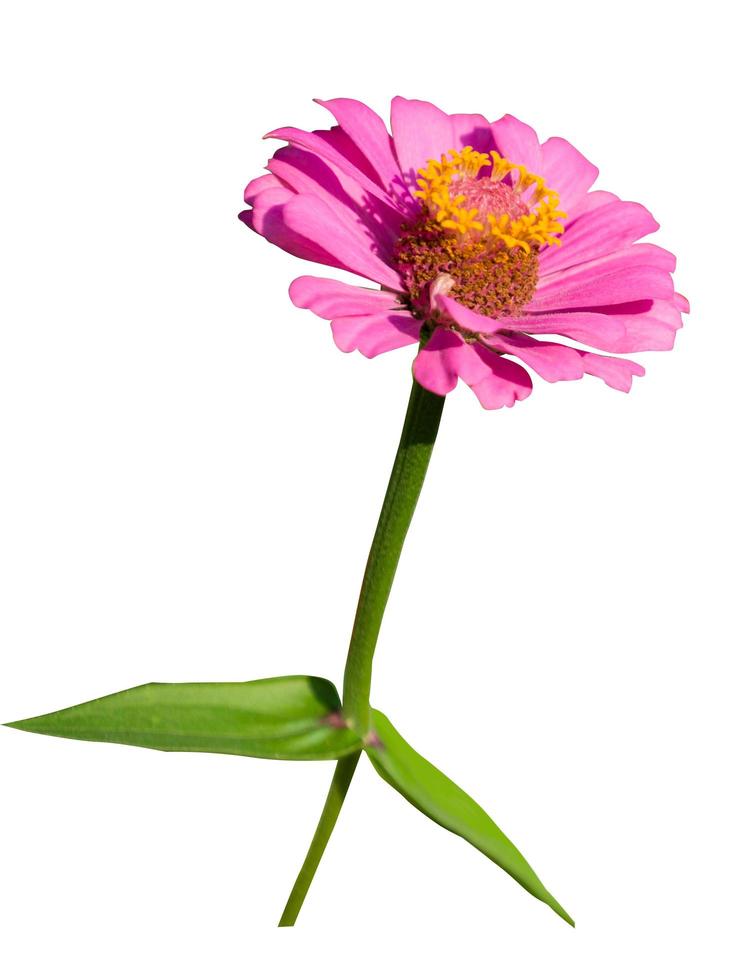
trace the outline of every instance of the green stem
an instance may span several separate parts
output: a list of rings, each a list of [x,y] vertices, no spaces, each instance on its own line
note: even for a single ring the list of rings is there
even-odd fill
[[[402,434],[367,562],[356,612],[344,675],[343,712],[348,724],[364,737],[369,733],[369,700],[373,657],[383,616],[406,535],[422,488],[440,423],[445,398],[429,392],[413,381]],[[336,822],[361,752],[338,761],[320,819],[311,844],[280,921],[279,926],[290,926],[294,924]]]
[[[424,481],[436,438],[445,399],[428,391],[413,381],[403,429],[390,478],[368,558],[359,599],[345,668],[343,698],[344,716],[357,732],[366,735],[369,725],[369,700],[373,657],[385,609],[404,542]]]
[[[295,882],[279,922],[279,927],[289,927],[294,925],[339,815],[346,794],[361,754],[356,752],[338,761],[335,771],[317,827],[303,864]]]

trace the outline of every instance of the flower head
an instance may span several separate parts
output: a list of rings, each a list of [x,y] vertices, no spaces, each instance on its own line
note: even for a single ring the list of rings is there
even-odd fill
[[[534,130],[509,114],[491,124],[480,115],[448,115],[429,103],[396,98],[392,101],[391,136],[379,116],[360,102],[342,98],[323,103],[338,123],[332,129],[312,133],[293,128],[278,129],[267,136],[287,142],[268,162],[268,173],[248,184],[241,219],[266,239],[299,257],[361,275],[381,287],[375,290],[309,275],[296,279],[289,290],[293,303],[331,321],[335,343],[344,351],[358,350],[369,357],[424,340],[413,365],[415,379],[426,388],[443,396],[464,379],[486,409],[509,406],[529,395],[533,384],[527,367],[550,383],[593,375],[626,392],[644,371],[641,365],[615,354],[670,349],[688,303],[673,287],[674,256],[653,244],[636,242],[659,227],[643,206],[591,188],[599,171],[565,140],[554,136],[541,144]]]

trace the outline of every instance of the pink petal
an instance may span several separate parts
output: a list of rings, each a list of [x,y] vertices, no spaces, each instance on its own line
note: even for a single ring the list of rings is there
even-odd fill
[[[453,132],[453,148],[460,149],[468,145],[472,146],[477,152],[488,152],[496,147],[490,124],[484,116],[477,114],[450,114]]]
[[[268,163],[268,168],[278,179],[297,193],[310,194],[321,198],[337,213],[339,219],[361,235],[366,232],[372,236],[382,260],[390,260],[394,243],[399,232],[402,219],[396,210],[390,209],[363,190],[352,180],[344,176],[339,177],[326,161],[314,154],[292,146],[280,148]]]
[[[317,244],[334,256],[342,267],[393,289],[400,290],[402,285],[397,273],[371,251],[372,243],[368,234],[358,231],[341,221],[337,213],[323,199],[307,194],[298,194],[283,206],[282,219],[289,229],[304,239]]]
[[[414,377],[423,387],[442,396],[455,389],[459,376],[469,385],[484,408],[496,408],[513,405],[515,401],[525,398],[531,392],[531,382],[525,370],[520,366],[495,355],[478,344],[467,344],[458,334],[443,328],[437,328],[426,346],[418,353],[413,366]]]
[[[641,242],[617,250],[610,254],[601,256],[583,263],[579,263],[578,268],[585,270],[597,270],[614,266],[618,263],[626,267],[631,267],[637,265],[651,265],[663,271],[671,273],[675,270],[676,258],[672,253],[652,243]],[[542,276],[540,281],[549,283],[569,278],[575,270],[571,269],[565,270],[557,270]]]
[[[673,347],[676,333],[682,326],[681,311],[674,300],[648,300],[602,307],[594,315],[623,324],[624,335],[612,343],[597,343],[592,345],[613,353],[629,353],[647,350],[668,350]]]
[[[617,195],[607,191],[595,190],[586,194],[577,204],[573,205],[567,216],[567,223],[574,220],[581,215],[609,203],[613,203],[620,200]]]
[[[516,356],[545,380],[551,382],[580,379],[585,374],[579,353],[576,349],[562,344],[538,341],[523,334],[494,334],[485,336],[486,345],[497,351]]]
[[[611,255],[544,276],[538,283],[535,295],[527,308],[527,312],[535,312],[611,305],[649,298],[670,299],[673,295],[673,284],[669,272],[674,266],[674,257],[669,253],[650,244],[638,244],[616,252]]]
[[[567,141],[559,137],[551,137],[542,146],[542,170],[538,173],[545,178],[547,184],[558,192],[562,209],[569,214],[570,210],[581,202],[598,176],[598,169]]]
[[[343,98],[328,100],[314,100],[331,112],[335,119],[373,166],[384,189],[392,195],[405,192],[405,188],[389,134],[382,119],[371,108],[356,100]]]
[[[512,331],[520,334],[557,333],[594,346],[602,346],[607,336],[616,340],[624,337],[626,331],[621,321],[613,322],[609,317],[588,312],[544,314],[515,317],[503,317],[497,320],[475,312],[448,296],[439,296],[436,301],[439,307],[454,323],[482,337],[485,344],[499,350],[505,350],[501,336],[502,331],[508,336]],[[582,377],[582,372],[572,357],[570,367],[565,364],[558,370],[566,373],[579,371],[574,377]],[[540,373],[539,366],[518,351],[510,350]],[[512,345],[528,346],[512,339]],[[565,378],[549,378],[545,380],[564,380]],[[544,370],[548,370],[547,364],[542,364]],[[571,355],[564,355],[568,360]]]
[[[342,268],[342,263],[317,243],[302,236],[288,227],[283,217],[283,207],[295,197],[294,192],[282,187],[260,192],[255,198],[254,209],[241,212],[239,217],[247,226],[278,247],[299,258],[325,265]]]
[[[554,312],[493,319],[470,310],[451,297],[439,296],[435,302],[456,324],[481,336],[486,345],[517,356],[548,380],[564,380],[569,372],[577,372],[576,362],[571,354],[548,355],[569,360],[552,365],[554,371],[563,373],[565,377],[548,377],[541,369],[547,370],[549,365],[530,359],[539,356],[540,348],[534,351],[531,344],[522,345],[520,341],[510,336],[512,332],[529,335],[558,334],[612,353],[630,353],[643,350],[663,350],[672,348],[676,331],[681,327],[681,314],[676,302],[667,300],[646,300],[587,310]],[[507,343],[512,346],[520,344],[520,351],[505,347]],[[569,351],[570,347],[562,345],[550,345]]]
[[[394,309],[399,305],[398,297],[393,292],[371,289],[350,285],[333,279],[308,276],[303,276],[294,280],[289,287],[289,296],[295,306],[310,310],[322,318],[349,317],[376,313]]]
[[[633,376],[642,377],[646,372],[641,365],[629,360],[583,351],[579,351],[584,367],[585,373],[602,379],[606,384],[615,389],[627,392],[631,389]]]
[[[278,139],[302,148],[316,154],[334,166],[339,171],[356,182],[361,187],[372,194],[390,207],[395,209],[395,203],[387,193],[351,159],[343,150],[332,145],[332,140],[325,139],[321,134],[307,132],[293,127],[283,127],[266,134],[266,138]]]
[[[381,179],[369,160],[365,158],[362,152],[339,125],[326,131],[315,131],[315,134],[324,140],[335,150],[347,158],[371,178],[377,186],[381,186]],[[387,209],[393,213],[395,222],[399,225],[409,217],[414,216],[419,209],[419,204],[406,186],[398,169],[395,187],[382,199],[372,196],[368,206],[372,207],[372,202],[384,211]],[[391,138],[392,151],[395,155]]]
[[[393,134],[396,152],[405,179],[412,184],[416,183],[416,172],[425,166],[429,159],[439,159],[440,155],[455,147],[453,123],[447,114],[432,104],[418,100],[408,100],[397,96],[391,102],[391,127]]]
[[[516,401],[526,399],[532,391],[532,381],[525,369],[505,357],[498,356],[476,343],[474,349],[485,365],[490,368],[490,374],[470,386],[474,392],[483,408],[490,410],[513,406]]]
[[[381,186],[379,175],[372,163],[359,148],[341,126],[337,125],[324,129],[315,129],[312,134],[324,141],[330,148],[352,163],[360,171],[365,175],[377,186]]]
[[[383,197],[379,197],[364,189],[348,175],[340,172],[336,166],[335,171],[345,191],[353,201],[357,209],[390,228],[395,237],[400,232],[402,223],[406,221],[408,216],[413,216],[418,208],[418,204],[403,183],[397,170],[396,186]],[[369,162],[365,160],[361,152],[341,128],[337,126],[327,131],[317,131],[316,134],[356,165],[361,161],[360,169],[366,168],[369,176],[374,175],[374,181],[380,185],[380,177]]]
[[[648,210],[638,203],[617,201],[584,213],[567,227],[560,240],[562,245],[544,249],[540,256],[539,265],[541,277],[562,269],[606,255],[628,246],[646,235],[658,230],[659,226]]]
[[[263,230],[264,217],[268,211],[280,207],[289,201],[295,196],[292,190],[276,180],[275,185],[259,190],[255,189],[250,196],[253,207],[254,218],[253,227],[260,234],[264,234]]]
[[[627,330],[621,317],[614,317],[591,311],[563,311],[565,312],[545,313],[506,318],[498,322],[498,329],[505,328],[534,335],[547,334],[559,334],[581,343],[615,352],[626,336]]]
[[[648,350],[667,350],[673,347],[676,331],[682,326],[680,309],[673,300],[643,300],[629,303],[598,307],[590,311],[568,311],[510,318],[499,322],[499,326],[531,334],[556,333],[611,353],[629,353]]]
[[[440,295],[436,300],[439,307],[452,321],[465,329],[480,335],[485,344],[497,350],[507,350],[505,343],[520,344],[520,351],[509,350],[548,380],[563,380],[567,378],[549,377],[540,370],[541,365],[547,371],[547,366],[528,359],[539,355],[529,344],[526,351],[520,342],[510,336],[512,332],[525,335],[556,334],[613,353],[629,353],[645,350],[666,350],[673,346],[676,331],[681,327],[681,315],[676,302],[667,300],[650,300],[599,307],[593,310],[578,310],[505,317],[496,320],[474,312],[450,297]],[[554,369],[566,374],[572,370],[578,376],[576,363],[572,355],[567,354],[568,362],[554,365]],[[563,345],[552,345],[567,350],[572,349]]]
[[[487,373],[482,362],[472,349],[470,344],[465,344],[459,335],[439,326],[414,360],[414,376],[419,384],[438,395],[446,395],[456,387],[456,383],[465,373],[474,380],[481,381]]]
[[[435,300],[439,309],[449,317],[457,325],[471,332],[484,334],[497,332],[502,326],[502,322],[491,318],[470,309],[450,296],[439,294]]]
[[[266,190],[281,188],[281,183],[278,178],[270,174],[265,174],[250,181],[247,186],[244,193],[244,202],[251,206],[253,205],[256,197]]]
[[[520,163],[529,170],[542,176],[542,157],[540,144],[535,130],[512,115],[506,115],[490,125],[499,152],[513,163]]]
[[[674,293],[674,304],[679,311],[683,313],[690,313],[690,304],[686,297],[679,293]]]
[[[448,296],[438,296],[437,304],[458,326],[480,335],[485,345],[496,351],[516,356],[549,382],[578,379],[585,374],[580,359],[575,349],[564,345],[538,341],[522,334],[510,334],[510,318],[495,320],[475,312]]]
[[[288,292],[295,306],[309,309],[321,317],[332,320],[332,329],[335,342],[340,349],[347,352],[357,349],[368,358],[419,341],[420,324],[408,311],[395,309],[399,299],[394,293],[363,288],[324,278],[304,276],[293,281]]]
[[[364,316],[348,316],[335,318],[332,323],[332,330],[335,343],[343,352],[350,352],[356,349],[369,358],[405,346],[418,342],[421,325],[411,314],[405,311],[375,313]]]
[[[643,351],[654,351],[669,350],[673,348],[678,330],[682,327],[681,316],[670,302],[663,300],[652,301],[650,312],[622,316],[626,331],[624,340],[611,345],[596,345],[607,351],[614,353],[633,353]]]

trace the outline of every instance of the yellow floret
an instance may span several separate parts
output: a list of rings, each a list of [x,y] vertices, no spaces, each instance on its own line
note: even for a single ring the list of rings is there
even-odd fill
[[[532,246],[560,245],[557,235],[564,231],[561,221],[567,215],[559,209],[559,198],[557,193],[546,185],[542,177],[530,172],[522,165],[511,162],[494,150],[489,154],[476,151],[469,145],[459,151],[451,149],[438,160],[432,159],[420,171],[414,196],[425,203],[427,210],[440,226],[458,236],[473,234],[477,238],[489,236],[502,242],[509,249],[520,248],[528,254]],[[478,209],[464,209],[465,195],[453,193],[455,182],[462,178],[477,178],[484,167],[490,167],[490,173],[484,175],[494,182],[501,182],[511,173],[511,187],[517,194],[526,195],[524,202],[530,209],[529,213],[513,220],[509,214],[487,215],[487,227],[478,217]]]

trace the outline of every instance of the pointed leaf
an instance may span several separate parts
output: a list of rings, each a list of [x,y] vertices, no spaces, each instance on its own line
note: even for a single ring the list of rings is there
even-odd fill
[[[528,891],[549,906],[569,924],[575,925],[570,916],[546,889],[519,851],[478,804],[451,780],[420,755],[403,739],[385,716],[379,711],[371,710],[372,735],[366,740],[366,751],[379,774],[405,798],[432,820],[465,839],[508,873]]]
[[[291,760],[335,759],[360,749],[361,741],[342,721],[339,696],[332,683],[321,678],[305,676],[285,676],[238,683],[151,683],[58,711],[13,723],[9,727],[45,734],[76,739],[121,743],[168,751],[197,751]]]

